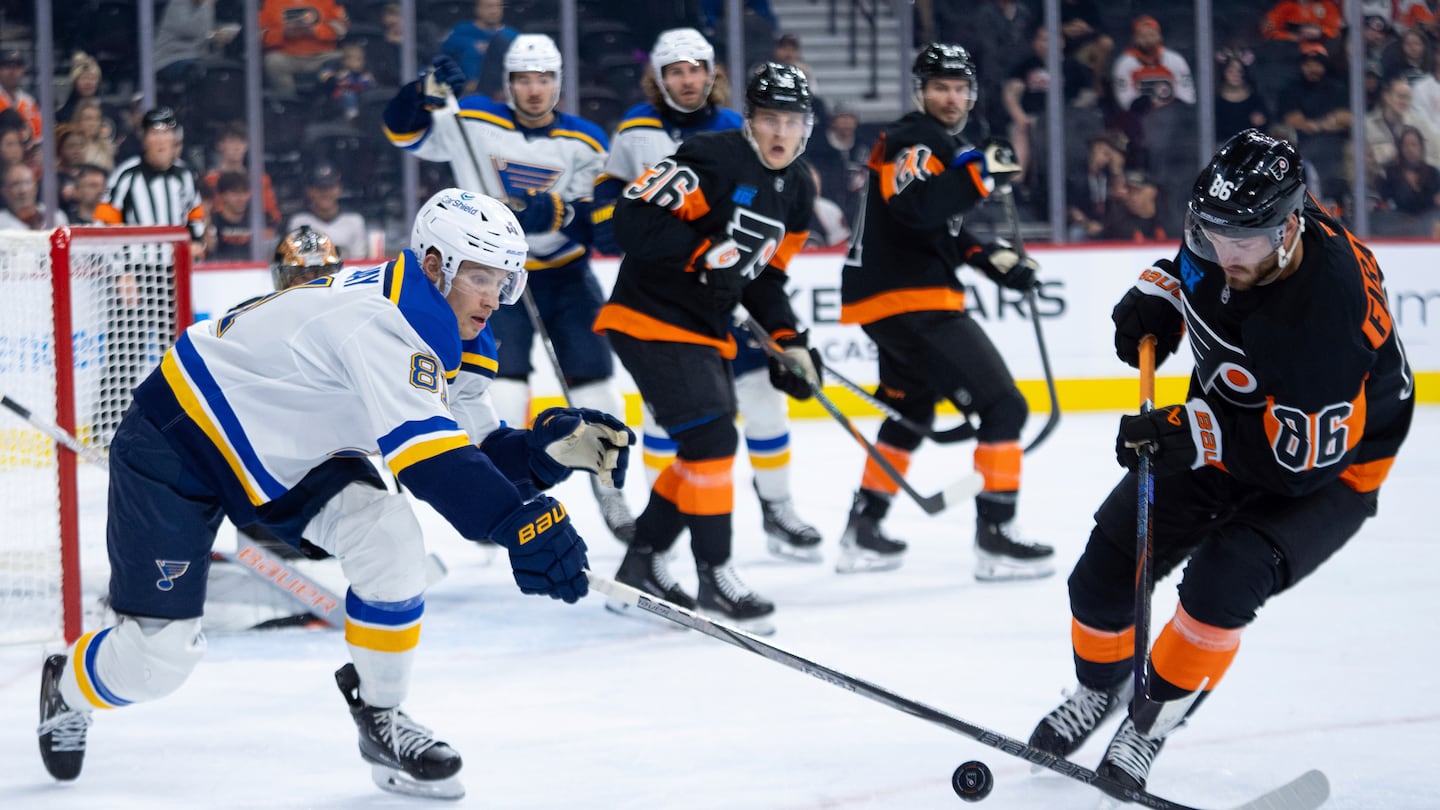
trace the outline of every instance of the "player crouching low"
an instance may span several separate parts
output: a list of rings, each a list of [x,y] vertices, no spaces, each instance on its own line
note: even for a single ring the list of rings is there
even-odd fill
[[[338,559],[350,584],[345,600],[346,638],[352,661],[335,674],[359,731],[359,748],[382,789],[437,798],[460,798],[460,755],[398,708],[407,696],[424,607],[424,541],[407,498],[350,479],[324,498],[315,496],[312,473],[342,458],[378,451],[403,485],[471,540],[490,539],[508,549],[515,580],[522,591],[575,602],[587,593],[585,546],[562,504],[540,492],[582,468],[622,485],[633,435],[615,418],[593,411],[556,408],[539,416],[532,431],[497,428],[476,444],[446,403],[467,342],[478,337],[500,305],[515,302],[525,287],[526,243],[511,211],[496,200],[453,188],[431,197],[416,216],[411,249],[384,265],[347,270],[269,295],[225,317],[192,325],[139,387],[111,445],[107,544],[112,567],[110,599],[118,624],[83,635],[67,653],[47,658],[42,674],[39,746],[46,769],[58,780],[73,780],[80,774],[92,712],[165,697],[183,684],[207,647],[201,624],[211,547],[222,515],[241,527],[258,523],[295,546],[304,537]]]

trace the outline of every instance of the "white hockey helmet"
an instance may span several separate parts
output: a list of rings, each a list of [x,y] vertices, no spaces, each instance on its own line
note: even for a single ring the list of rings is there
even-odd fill
[[[519,299],[526,285],[528,246],[515,216],[506,205],[490,197],[456,188],[448,188],[437,193],[424,203],[415,217],[410,247],[422,260],[431,248],[436,250],[441,257],[443,277],[438,285],[442,294],[447,294],[461,262],[469,260],[488,267],[508,271],[509,276],[500,293],[501,304],[512,304]]]
[[[555,43],[549,36],[541,34],[522,34],[515,37],[505,54],[503,62],[507,103],[514,110],[515,106],[514,96],[510,86],[510,76],[514,73],[528,72],[553,73],[555,80],[554,94],[550,104],[550,111],[559,102],[562,83],[562,70],[563,62],[561,54]]]
[[[678,28],[661,32],[650,54],[651,67],[663,98],[667,105],[681,113],[690,113],[702,108],[708,101],[715,79],[714,48],[699,31],[693,28]],[[688,109],[679,105],[670,95],[665,85],[663,72],[665,67],[680,62],[686,62],[701,65],[706,69],[708,76],[702,103],[696,107]]]

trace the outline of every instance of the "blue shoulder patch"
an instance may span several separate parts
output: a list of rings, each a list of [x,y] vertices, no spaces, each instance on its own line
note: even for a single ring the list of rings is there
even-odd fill
[[[386,266],[382,287],[385,297],[398,307],[408,323],[436,355],[448,375],[459,370],[461,359],[461,343],[458,324],[453,311],[434,283],[426,276],[413,252],[407,249]]]
[[[731,199],[738,205],[749,207],[758,191],[756,187],[741,184],[736,186]]]
[[[1187,290],[1194,292],[1204,275],[1202,270],[1196,266],[1188,251],[1181,251],[1181,272],[1182,280]]]

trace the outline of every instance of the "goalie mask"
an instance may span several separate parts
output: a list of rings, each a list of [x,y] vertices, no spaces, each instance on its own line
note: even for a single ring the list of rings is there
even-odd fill
[[[342,264],[340,256],[332,240],[325,234],[305,224],[284,236],[276,246],[270,268],[275,289],[280,290],[301,284],[322,276],[330,275],[341,269]]]
[[[743,132],[745,136],[767,168],[778,171],[785,168],[803,153],[813,128],[813,102],[806,76],[797,67],[775,63],[765,63],[755,69],[746,88]]]
[[[1185,226],[1186,245],[1196,254],[1223,267],[1259,267],[1275,254],[1280,271],[1288,265],[1305,227],[1302,212],[1306,190],[1300,157],[1291,144],[1250,128],[1234,136],[1221,147],[1197,179],[1187,211]],[[1288,246],[1284,241],[1290,215],[1299,217],[1297,232]]]
[[[510,274],[500,289],[500,304],[512,304],[520,298],[527,280],[525,265],[528,249],[523,233],[514,215],[506,205],[490,197],[454,188],[439,191],[427,201],[416,214],[410,247],[422,260],[432,248],[439,254],[442,264],[442,280],[437,284],[442,294],[448,294],[460,264],[465,261],[473,261],[485,267],[503,270]]]
[[[507,103],[511,109],[531,117],[540,117],[552,111],[559,101],[562,83],[562,56],[555,43],[549,36],[538,34],[521,34],[514,39],[505,54],[503,62]],[[531,113],[518,108],[511,82],[513,74],[526,72],[547,73],[553,74],[554,80],[553,93],[545,110],[540,113]]]
[[[681,113],[692,113],[701,109],[707,104],[715,81],[714,47],[694,28],[679,28],[666,31],[660,34],[650,54],[650,63],[662,98],[669,107]],[[686,63],[703,67],[707,76],[699,104],[692,106],[682,105],[672,96],[665,82],[664,68],[678,63]]]

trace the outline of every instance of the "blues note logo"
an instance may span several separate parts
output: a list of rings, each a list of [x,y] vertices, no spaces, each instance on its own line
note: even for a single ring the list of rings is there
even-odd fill
[[[174,580],[184,575],[190,566],[190,561],[154,560],[162,576],[156,583],[157,590],[170,591],[174,586]]]

